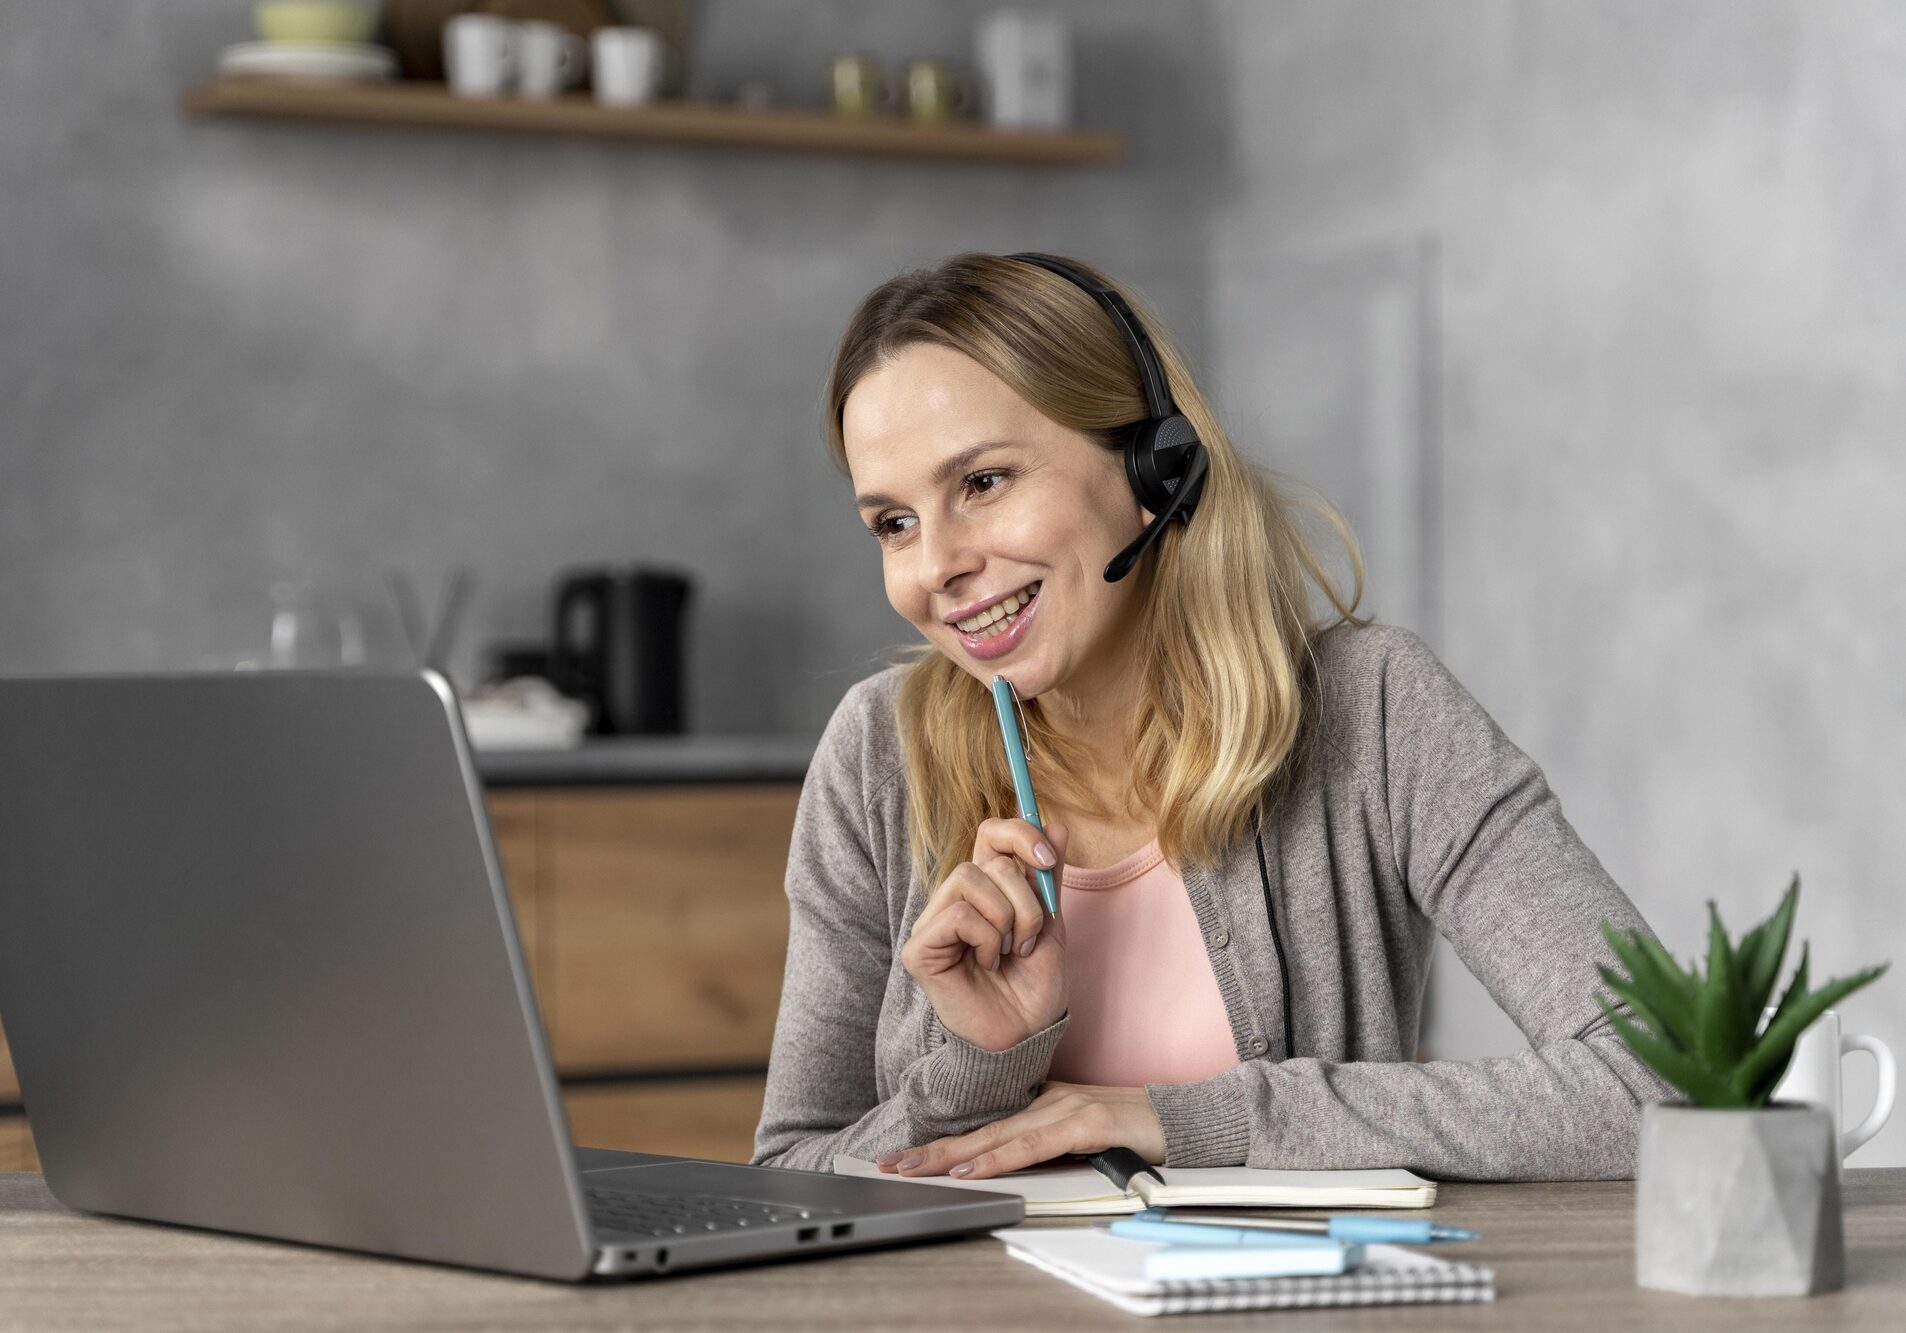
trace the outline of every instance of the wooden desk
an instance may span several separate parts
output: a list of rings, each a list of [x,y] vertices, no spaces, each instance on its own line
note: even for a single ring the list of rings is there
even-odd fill
[[[1008,1257],[1000,1243],[985,1238],[614,1286],[570,1287],[78,1215],[55,1203],[37,1174],[0,1174],[0,1322],[8,1329],[458,1329],[792,1328],[945,1330],[1138,1328],[1145,1323]],[[1807,1299],[1697,1299],[1643,1291],[1633,1285],[1632,1184],[1444,1185],[1436,1217],[1482,1230],[1485,1240],[1461,1247],[1462,1256],[1495,1267],[1499,1297],[1493,1305],[1202,1315],[1168,1325],[1212,1333],[1235,1329],[1493,1329],[1696,1330],[1795,1327],[1898,1329],[1906,1320],[1906,1168],[1850,1171],[1847,1180],[1848,1286],[1843,1292]]]

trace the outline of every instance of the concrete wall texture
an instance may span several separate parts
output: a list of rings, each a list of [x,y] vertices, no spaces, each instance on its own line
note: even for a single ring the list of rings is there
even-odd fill
[[[820,443],[819,388],[839,333],[859,297],[888,275],[962,249],[1072,248],[1133,276],[1199,345],[1203,258],[1177,195],[1211,172],[1225,135],[1173,95],[1213,66],[1204,13],[1123,0],[1080,10],[1079,61],[1107,77],[1080,91],[1080,120],[1131,135],[1128,164],[1080,172],[642,148],[613,144],[182,121],[178,93],[211,73],[219,46],[250,35],[246,0],[10,5],[0,14],[1,359],[10,387],[0,408],[0,671],[188,666],[260,655],[275,581],[301,579],[365,617],[373,654],[402,652],[382,572],[406,568],[431,599],[453,565],[470,565],[481,585],[458,670],[476,672],[478,641],[547,635],[547,589],[564,565],[609,559],[677,564],[697,574],[690,725],[717,731],[819,730],[843,691],[911,630],[885,605],[876,553]],[[968,57],[980,4],[724,2],[704,6],[695,81],[712,94],[767,76],[792,100],[815,98],[834,50]]]
[[[1803,875],[1799,934],[1811,938],[1816,979],[1906,953],[1906,710],[1906,331],[1906,10],[1880,3],[1316,3],[1219,6],[1220,48],[1234,54],[1231,162],[1211,213],[1213,275],[1248,270],[1271,255],[1352,251],[1428,234],[1439,252],[1440,650],[1457,674],[1548,774],[1579,831],[1675,951],[1696,952],[1711,897],[1737,932],[1769,911],[1793,870]],[[1516,1036],[1460,967],[1439,967],[1427,1050],[1467,1057],[1511,1048]],[[1906,989],[1897,970],[1846,1004],[1845,1020],[1906,1052]],[[1853,1163],[1906,1163],[1906,1130],[1893,1123]],[[1870,1103],[1870,1065],[1848,1060],[1848,1101],[1856,1115]]]
[[[1579,830],[1677,953],[1695,952],[1711,897],[1738,930],[1767,911],[1795,868],[1817,976],[1906,955],[1906,825],[1906,605],[1894,584],[1906,541],[1906,10],[1877,0],[1633,2],[1322,0],[1075,3],[1082,122],[1130,135],[1129,162],[1072,173],[180,121],[175,100],[247,26],[243,0],[93,1],[0,10],[0,672],[221,664],[261,651],[272,582],[306,578],[365,615],[375,653],[398,651],[380,576],[404,567],[430,591],[459,563],[482,581],[459,671],[474,672],[478,642],[542,634],[547,586],[565,564],[607,559],[677,563],[698,575],[691,723],[701,730],[812,730],[906,628],[884,604],[876,557],[818,443],[816,397],[832,344],[858,296],[892,272],[964,248],[1054,247],[1102,261],[1162,307],[1248,449],[1335,489],[1381,557],[1373,608],[1421,629],[1510,734],[1544,766]],[[980,5],[710,0],[701,10],[695,88],[716,94],[759,76],[808,101],[833,50],[967,56]],[[1453,960],[1438,969],[1425,1053],[1469,1058],[1512,1049],[1519,1038]],[[1845,1007],[1848,1024],[1906,1049],[1906,992],[1892,975]],[[1389,334],[1307,365],[1303,329],[1354,330],[1366,306]],[[1906,1131],[1893,1124],[1854,1163],[1906,1163]],[[1848,1102],[1862,1109],[1873,1080],[1849,1060]]]

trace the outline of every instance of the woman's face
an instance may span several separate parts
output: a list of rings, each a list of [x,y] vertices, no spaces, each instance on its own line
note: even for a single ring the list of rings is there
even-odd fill
[[[886,593],[893,608],[938,649],[985,684],[1004,674],[1025,699],[1055,691],[1084,705],[1122,677],[1135,641],[1138,577],[1107,584],[1102,568],[1149,520],[1124,477],[1122,457],[1085,434],[1054,423],[972,358],[936,344],[912,344],[857,382],[843,406],[843,437],[861,520],[880,540]],[[973,616],[1003,617],[975,627]]]

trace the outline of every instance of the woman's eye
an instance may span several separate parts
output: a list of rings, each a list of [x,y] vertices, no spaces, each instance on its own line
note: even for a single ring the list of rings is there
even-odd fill
[[[911,516],[903,515],[879,517],[867,526],[877,539],[884,543],[897,539],[906,530],[898,526]],[[983,495],[991,494],[998,489],[997,485],[977,486],[982,481],[1002,481],[1011,474],[1008,469],[990,469],[968,475],[963,481],[963,485],[970,490],[977,488],[977,493]]]

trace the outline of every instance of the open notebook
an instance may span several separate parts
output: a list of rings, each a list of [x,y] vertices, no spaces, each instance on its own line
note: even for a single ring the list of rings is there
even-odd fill
[[[1019,1194],[1025,1198],[1027,1216],[1064,1216],[1129,1214],[1148,1206],[1211,1206],[1321,1208],[1428,1208],[1434,1204],[1437,1185],[1406,1170],[1274,1170],[1240,1167],[1159,1169],[1165,1184],[1143,1181],[1146,1196],[1121,1190],[1092,1167],[1074,1163],[1042,1166],[987,1180],[967,1181],[949,1177],[930,1177],[932,1185]],[[842,1154],[833,1159],[835,1174],[896,1179],[865,1160]]]
[[[1210,1280],[1157,1280],[1144,1277],[1145,1258],[1161,1244],[1116,1238],[1099,1228],[1042,1229],[1021,1227],[993,1233],[1013,1255],[1133,1314],[1150,1315],[1187,1312],[1355,1305],[1492,1301],[1495,1295],[1492,1269],[1478,1265],[1452,1262],[1393,1245],[1368,1245],[1363,1265],[1342,1275]]]

